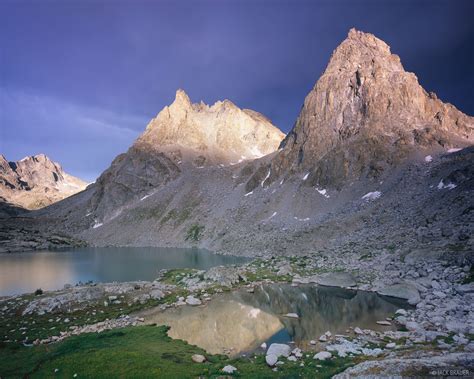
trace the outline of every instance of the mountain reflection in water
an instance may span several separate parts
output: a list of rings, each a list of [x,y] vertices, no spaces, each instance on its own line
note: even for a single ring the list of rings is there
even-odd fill
[[[273,342],[273,336],[280,342],[294,341],[298,345],[302,345],[313,339],[317,340],[319,336],[329,330],[334,334],[344,334],[349,326],[378,330],[387,330],[387,326],[379,326],[376,321],[383,320],[405,304],[390,302],[374,293],[309,285],[294,287],[288,285],[273,284],[256,287],[254,293],[241,290],[220,295],[204,306],[196,307],[185,306],[161,311],[157,308],[140,313],[147,323],[165,324],[170,326],[169,337],[178,338],[203,348],[210,353],[221,353],[230,351],[231,356],[254,350],[263,342]],[[299,315],[297,319],[284,316],[288,313],[295,313]]]

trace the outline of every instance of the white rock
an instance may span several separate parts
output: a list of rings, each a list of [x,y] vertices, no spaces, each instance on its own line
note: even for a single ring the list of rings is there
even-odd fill
[[[267,345],[264,341],[264,343],[262,343],[260,347],[261,347],[261,348],[266,350],[267,349]]]
[[[310,345],[316,345],[316,341],[314,340],[310,340],[309,344],[310,342]]]
[[[376,323],[380,325],[386,326],[390,326],[391,324],[391,322],[383,320],[381,321],[377,321]]]
[[[195,306],[200,305],[202,304],[201,300],[194,297],[195,296],[189,295],[186,299],[186,303],[189,305]]]
[[[332,356],[331,352],[323,351],[314,355],[313,359],[321,360],[325,360],[331,358]]]
[[[270,366],[274,366],[278,360],[280,356],[288,357],[290,354],[291,350],[290,346],[284,344],[272,343],[266,353],[266,363]]]
[[[327,337],[324,333],[324,335],[322,335],[319,337],[319,341],[323,342],[327,342]]]
[[[388,343],[385,347],[389,349],[392,349],[396,347],[396,344],[392,342],[393,343]]]
[[[230,374],[235,373],[233,372],[237,371],[237,368],[233,366],[229,365],[225,366],[222,370],[222,372]]]
[[[267,365],[272,367],[273,366],[277,363],[278,359],[278,357],[274,354],[267,354],[265,358]]]
[[[402,309],[398,309],[397,311],[396,309],[395,315],[406,316],[407,316],[408,312],[406,310]]]
[[[195,354],[191,356],[193,357],[192,358],[193,362],[200,363],[202,363],[206,360],[205,356],[199,354]]]
[[[299,318],[298,314],[294,313],[288,313],[284,316],[291,318]]]

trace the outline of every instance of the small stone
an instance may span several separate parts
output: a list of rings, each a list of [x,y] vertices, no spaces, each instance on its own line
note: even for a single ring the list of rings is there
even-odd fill
[[[191,295],[186,298],[186,303],[189,305],[195,306],[200,305],[202,304],[201,300],[194,297],[194,296]]]
[[[290,361],[294,361],[292,362],[297,361],[297,357],[293,356],[292,356],[288,357],[289,362]]]
[[[375,322],[380,325],[386,326],[390,326],[391,324],[391,322],[383,320]]]
[[[199,354],[195,354],[191,356],[193,357],[192,358],[193,362],[200,363],[202,363],[206,360],[205,356]]]
[[[235,373],[233,372],[237,371],[237,368],[233,366],[229,365],[225,366],[222,370],[222,372],[230,374]]]
[[[262,343],[260,347],[265,350],[267,349],[267,345],[264,341],[264,343]]]
[[[326,351],[322,351],[314,355],[313,359],[321,360],[323,361],[332,357],[332,355],[331,353]]]
[[[408,312],[406,310],[402,309],[398,309],[397,311],[396,309],[395,315],[403,316],[407,316]]]
[[[285,316],[289,318],[299,318],[298,314],[294,313],[287,313]]]
[[[314,340],[310,340],[309,344],[310,342],[310,345],[316,345],[317,342]]]
[[[385,347],[389,349],[392,349],[396,347],[396,344],[392,342],[393,343],[388,343]]]
[[[357,326],[354,330],[355,334],[361,335],[365,333],[358,327]]]

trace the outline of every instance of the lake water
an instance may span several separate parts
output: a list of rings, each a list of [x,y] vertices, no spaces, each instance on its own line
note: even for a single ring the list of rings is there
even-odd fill
[[[407,306],[406,302],[383,298],[375,293],[307,285],[296,287],[284,284],[270,284],[256,287],[254,293],[248,293],[245,289],[219,295],[206,305],[197,307],[183,306],[162,311],[157,308],[140,312],[146,323],[170,326],[169,337],[185,340],[204,349],[210,353],[226,353],[233,356],[257,350],[262,343],[286,343],[293,342],[297,345],[306,349],[311,348],[309,341],[316,340],[328,330],[333,334],[346,334],[349,327],[357,327],[375,330],[394,330],[392,326],[379,326],[376,322],[393,315],[396,310]],[[287,313],[297,313],[298,318],[286,317]]]
[[[194,249],[159,248],[79,248],[60,251],[39,251],[22,253],[0,254],[0,296],[32,292],[38,288],[46,290],[61,289],[66,283],[73,284],[90,281],[101,282],[144,280],[152,280],[156,278],[158,271],[162,269],[181,268],[207,269],[214,266],[243,263],[249,260],[241,257],[218,255],[206,250]]]

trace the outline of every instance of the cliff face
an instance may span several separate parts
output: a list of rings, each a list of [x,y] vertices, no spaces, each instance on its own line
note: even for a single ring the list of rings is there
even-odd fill
[[[451,147],[464,147],[473,143],[474,119],[457,110],[454,106],[442,102],[432,93],[427,93],[419,84],[416,76],[404,70],[398,56],[391,53],[388,45],[373,35],[352,29],[345,40],[336,48],[325,71],[305,100],[304,105],[294,127],[282,143],[282,150],[272,163],[270,182],[279,176],[301,171],[310,172],[308,184],[340,188],[345,182],[363,177],[378,178],[389,168],[399,163],[414,152],[447,149]]]
[[[16,162],[8,162],[4,156],[0,154],[0,196],[6,202],[28,209],[38,209],[63,199],[85,189],[87,184],[81,180],[66,173],[59,164],[53,161],[43,154],[30,156]]]

